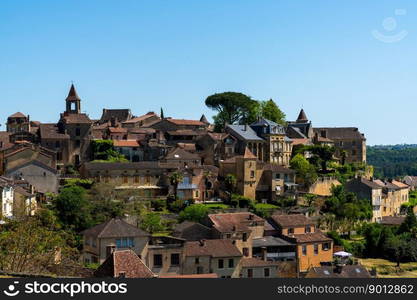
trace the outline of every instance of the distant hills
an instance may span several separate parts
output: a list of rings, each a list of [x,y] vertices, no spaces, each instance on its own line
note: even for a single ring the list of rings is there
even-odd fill
[[[374,168],[376,177],[385,178],[394,178],[408,175],[417,176],[417,144],[401,144],[397,145],[383,145],[367,146],[367,163],[374,166]]]

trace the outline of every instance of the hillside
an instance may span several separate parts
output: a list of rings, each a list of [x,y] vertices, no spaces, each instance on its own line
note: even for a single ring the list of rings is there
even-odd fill
[[[367,146],[367,160],[369,164],[374,166],[375,176],[383,178],[388,177],[392,178],[401,176],[410,175],[417,176],[417,145],[413,144],[414,145],[399,145]]]

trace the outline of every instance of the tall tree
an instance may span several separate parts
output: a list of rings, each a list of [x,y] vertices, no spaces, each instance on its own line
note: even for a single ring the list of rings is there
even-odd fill
[[[272,99],[266,101],[262,101],[260,105],[261,109],[261,114],[263,118],[270,120],[282,125],[285,125],[285,120],[286,116],[285,115],[278,106]]]
[[[251,99],[250,97],[241,93],[233,92],[226,92],[222,93],[218,93],[210,96],[206,98],[205,103],[208,107],[219,112],[214,118],[217,127],[223,129],[226,124],[234,124],[238,122],[246,122],[250,115],[254,105],[256,105],[256,101]]]
[[[160,113],[160,118],[163,119],[164,119],[164,112],[162,107],[161,106]]]

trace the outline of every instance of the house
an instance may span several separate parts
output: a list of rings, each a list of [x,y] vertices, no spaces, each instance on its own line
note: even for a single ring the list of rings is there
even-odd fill
[[[347,182],[345,186],[347,191],[355,193],[358,199],[367,199],[372,206],[372,222],[379,222],[382,217],[382,199],[383,197],[382,186],[376,183],[371,180],[366,179],[362,177],[357,177]]]
[[[417,176],[406,176],[403,178],[403,182],[409,186],[411,190],[415,190],[417,187]]]
[[[271,217],[271,221],[278,231],[280,237],[296,245],[296,252],[298,273],[305,273],[312,267],[318,267],[322,264],[332,262],[333,258],[333,240],[329,238],[318,229],[312,220],[301,214],[296,214],[292,215],[274,215]]]
[[[202,131],[206,131],[208,127],[208,124],[197,120],[174,119],[170,118],[165,118],[149,126],[150,127],[155,129],[164,133],[164,132],[182,130]]]
[[[253,239],[263,237],[264,231],[265,220],[254,214],[249,212],[243,212],[239,213],[234,213],[212,214],[208,214],[208,222],[213,229],[213,238],[232,240],[235,242],[235,246],[240,250],[244,257],[252,257],[252,243]]]
[[[101,118],[100,119],[98,123],[102,124],[110,122],[120,122],[120,123],[128,121],[132,119],[132,114],[130,109],[103,109]]]
[[[225,129],[226,133],[232,136],[236,141],[236,147],[234,152],[240,155],[244,155],[247,148],[258,160],[262,161],[265,156],[265,151],[264,147],[265,141],[262,137],[258,136],[256,132],[248,125],[227,125]]]
[[[212,238],[212,229],[199,223],[189,221],[185,221],[175,226],[173,231],[172,236],[175,237],[183,239],[187,241],[197,241],[201,240],[210,239]]]
[[[115,151],[116,151],[123,155],[128,161],[132,162],[136,162],[143,161],[144,159],[144,152],[140,144],[137,140],[114,140],[113,143]]]
[[[296,171],[277,164],[266,163],[263,167],[263,172],[256,190],[256,198],[264,202],[276,201],[279,197],[286,196],[292,197],[296,195],[297,191],[296,176]]]
[[[182,270],[183,274],[203,274],[214,273],[223,278],[240,278],[240,268],[239,266],[242,254],[233,241],[225,239],[214,239],[212,240],[191,241],[185,243],[184,254],[184,261]]]
[[[153,112],[149,112],[144,115],[138,117],[134,117],[128,120],[122,122],[122,127],[127,128],[135,128],[148,127],[157,122],[161,120],[161,119],[158,115]]]
[[[308,272],[305,277],[308,278],[372,278],[371,274],[368,271],[364,266],[360,265],[345,265],[341,266],[326,266],[314,267],[310,268]]]
[[[186,241],[181,238],[166,236],[155,236],[150,238],[149,244],[147,248],[148,252],[145,260],[147,265],[152,271],[154,273],[158,275],[176,275],[181,274],[183,263],[184,245]]]
[[[252,240],[253,257],[263,259],[266,257],[267,260],[274,261],[296,261],[296,244],[290,242],[282,238],[275,236],[266,236],[258,238]]]
[[[408,195],[409,193],[409,186],[405,184],[398,181],[392,180],[384,181],[377,179],[379,180],[373,180],[373,182],[379,185],[382,189],[381,215],[381,217],[390,216],[395,216],[401,214],[401,205],[409,201]]]
[[[278,270],[279,264],[276,262],[266,260],[257,258],[246,258],[241,259],[240,266],[240,278],[278,278]]]
[[[1,203],[0,212],[1,212],[0,217],[5,218],[9,218],[13,217],[14,194],[14,190],[13,181],[9,179],[4,177],[0,177],[0,199]]]
[[[119,218],[113,218],[104,223],[97,225],[80,233],[83,237],[83,246],[82,255],[85,263],[102,263],[116,250],[124,250],[131,249],[140,257],[146,257],[150,234],[126,222]]]
[[[144,263],[135,252],[129,249],[130,250],[117,250],[113,251],[110,255],[98,268],[94,273],[94,277],[101,278],[155,278],[156,276]]]
[[[390,226],[399,226],[404,222],[406,217],[404,216],[385,216],[381,218],[380,223],[381,225]]]

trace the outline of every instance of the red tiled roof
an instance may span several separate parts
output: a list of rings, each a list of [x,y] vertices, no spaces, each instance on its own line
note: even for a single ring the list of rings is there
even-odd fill
[[[330,242],[333,240],[332,239],[328,237],[323,233],[319,230],[317,230],[313,233],[298,234],[294,234],[289,237],[294,239],[296,243],[304,243],[323,242]]]
[[[274,266],[278,266],[278,264],[277,262],[267,261],[261,259],[255,258],[246,258],[246,257],[242,259],[241,264],[242,267],[265,267]]]
[[[114,140],[113,142],[115,147],[139,147],[140,145],[138,141],[134,140]]]
[[[216,229],[220,232],[246,231],[250,231],[249,227],[248,227],[251,223],[256,222],[265,222],[265,220],[254,214],[249,212],[243,212],[239,213],[231,213],[215,214],[211,214],[208,216],[211,221]]]
[[[17,112],[8,117],[9,118],[26,118],[26,114],[25,116],[24,114],[20,112]]]
[[[134,123],[142,121],[155,116],[158,117],[158,115],[157,115],[153,112],[148,112],[147,114],[137,117],[131,119],[124,122],[122,123],[128,123],[126,124],[133,123]]]
[[[315,222],[308,218],[302,214],[294,214],[288,215],[282,214],[284,215],[272,215],[271,218],[274,222],[282,227],[286,228],[287,227],[294,227],[310,225],[315,225]]]
[[[110,133],[127,133],[127,129],[126,128],[118,127],[109,127],[108,129]]]
[[[65,123],[69,124],[78,123],[84,124],[88,124],[92,123],[91,119],[85,114],[82,113],[78,114],[68,114],[64,113],[63,115],[62,113],[61,119],[65,121]]]
[[[200,256],[223,257],[241,257],[242,254],[233,242],[233,241],[225,239],[215,239],[211,240],[194,241],[186,242],[185,245],[184,252],[186,256]]]
[[[112,253],[94,273],[94,277],[122,277],[122,273],[125,278],[152,278],[156,277],[155,275],[143,262],[132,250],[117,250]]]
[[[181,125],[198,126],[205,126],[208,125],[202,122],[197,120],[193,120],[177,119],[165,119],[168,121],[177,125]]]

